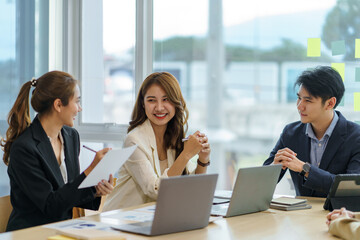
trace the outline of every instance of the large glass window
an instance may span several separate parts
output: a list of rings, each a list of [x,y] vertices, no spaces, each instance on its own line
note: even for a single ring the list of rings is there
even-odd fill
[[[189,133],[200,130],[208,134],[212,147],[210,172],[220,172],[218,187],[230,189],[238,168],[263,164],[286,123],[299,120],[295,104],[296,96],[293,85],[299,73],[306,69],[319,65],[345,64],[344,77],[346,92],[343,102],[339,108],[349,120],[360,120],[354,109],[360,109],[354,102],[354,93],[359,92],[360,72],[358,62],[354,57],[355,39],[359,34],[359,2],[349,0],[308,0],[296,1],[296,8],[293,1],[277,0],[221,0],[174,1],[160,0],[117,1],[113,0],[62,1],[32,0],[23,1],[0,0],[0,70],[0,133],[3,137],[7,127],[6,116],[22,83],[51,69],[65,70],[79,78],[81,83],[83,111],[78,126],[82,140],[99,148],[110,143],[119,147],[126,133],[126,126],[131,116],[139,80],[135,75],[145,75],[153,71],[168,71],[175,75],[179,81],[190,111]],[[317,57],[308,57],[307,52],[309,38],[319,38],[321,42],[321,54]],[[0,195],[8,190],[6,166],[2,164],[0,168]],[[89,159],[88,153],[84,152],[82,158]],[[64,6],[64,12],[56,11]],[[87,164],[85,159],[82,168]]]
[[[22,84],[32,78],[39,76],[48,70],[48,35],[49,27],[48,23],[49,5],[48,1],[38,0],[19,1],[11,0],[0,0],[0,81],[0,137],[5,137],[6,131],[8,127],[7,120],[7,116],[16,98]],[[6,174],[7,167],[4,163],[0,163],[0,196],[9,194],[9,182],[7,172]],[[2,162],[3,151],[1,151],[0,156]]]
[[[1,84],[0,93],[0,137],[4,137],[7,127],[6,119],[15,95],[15,88],[17,89],[19,84],[16,78],[15,59],[16,49],[15,42],[15,31],[16,27],[15,14],[15,1],[8,1],[2,0],[0,3],[0,53],[0,86]],[[6,170],[8,169],[2,160],[3,153],[1,150],[0,155],[1,159],[0,168],[0,196],[9,194],[9,182]]]
[[[314,1],[310,0],[296,1],[296,8],[293,1],[276,0],[272,1],[260,0],[249,1],[227,0],[192,1],[186,0],[176,2],[163,0],[154,0],[154,60],[153,67],[155,71],[169,71],[178,78],[189,107],[190,115],[189,133],[199,129],[207,133],[212,145],[212,165],[210,170],[220,173],[220,187],[230,188],[239,167],[243,167],[261,165],[274,146],[284,126],[288,123],[299,120],[295,103],[296,95],[293,85],[297,77],[303,70],[320,65],[330,65],[337,63],[345,63],[345,75],[344,80],[346,91],[344,100],[339,108],[349,120],[358,120],[354,108],[354,93],[360,90],[355,78],[357,64],[354,56],[355,39],[359,34],[359,1],[341,0],[332,0]],[[321,38],[321,57],[311,57],[307,55],[309,38]],[[337,40],[344,43],[345,51],[341,53],[341,47],[331,47]]]
[[[15,81],[16,76],[15,61],[16,48],[15,43],[16,43],[15,39],[16,37],[15,32],[16,28],[15,13],[15,1],[8,1],[2,0],[0,3],[0,24],[1,28],[0,35],[0,81],[1,86],[0,91],[0,120],[5,121],[7,117],[7,113],[9,112],[12,102],[14,94],[18,86],[18,81]],[[5,127],[5,125],[1,125],[0,132],[3,136]]]
[[[83,123],[105,123],[128,124],[135,98],[134,80],[135,32],[135,1],[102,0],[104,1],[83,1],[82,14],[82,72],[81,76],[82,84],[83,107],[82,120]]]

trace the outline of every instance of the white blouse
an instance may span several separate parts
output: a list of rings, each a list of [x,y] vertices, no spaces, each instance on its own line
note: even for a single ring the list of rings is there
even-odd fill
[[[63,179],[65,183],[65,185],[68,181],[67,171],[66,166],[65,160],[64,147],[64,142],[61,132],[59,135],[59,138],[61,142],[61,148],[60,159],[61,163],[60,165],[60,169]]]
[[[107,196],[103,211],[105,211],[133,206],[149,202],[156,201],[161,178],[168,178],[167,172],[173,164],[175,160],[175,149],[167,149],[167,160],[160,161],[158,156],[155,135],[153,129],[149,120],[147,119],[144,123],[131,131],[126,137],[124,143],[124,147],[127,147],[137,145],[136,150],[119,170],[115,189]],[[187,164],[186,168],[190,174],[194,174],[197,165],[196,161],[199,155],[195,155]]]

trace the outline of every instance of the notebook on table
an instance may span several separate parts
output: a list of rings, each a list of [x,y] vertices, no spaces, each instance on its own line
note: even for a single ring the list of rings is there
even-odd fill
[[[159,191],[153,220],[149,221],[113,226],[112,227],[117,230],[145,235],[153,236],[190,230],[202,228],[208,226],[213,197],[217,180],[219,174],[203,174],[199,175],[196,175],[173,177],[161,179]]]
[[[310,205],[305,203],[301,204],[291,205],[287,205],[271,203],[270,206],[270,208],[280,210],[286,211],[299,210],[306,209],[310,209],[313,207]]]
[[[256,212],[263,211],[269,208],[281,170],[281,164],[277,165],[271,165],[239,169],[233,190],[232,192],[220,192],[220,194],[216,193],[214,197],[216,204],[212,206],[211,214],[215,216],[220,216],[229,217]],[[218,204],[219,200],[216,198],[225,199],[227,194],[231,202],[222,204]]]

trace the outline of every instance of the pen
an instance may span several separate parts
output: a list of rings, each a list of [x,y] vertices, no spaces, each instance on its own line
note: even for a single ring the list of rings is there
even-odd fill
[[[83,147],[91,151],[96,153],[97,151],[94,150],[84,145],[83,146]]]
[[[184,138],[183,137],[182,142],[184,142],[188,140],[188,137]]]

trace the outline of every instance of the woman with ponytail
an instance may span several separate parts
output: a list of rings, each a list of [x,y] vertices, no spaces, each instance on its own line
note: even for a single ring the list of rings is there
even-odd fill
[[[80,91],[76,80],[68,73],[57,71],[51,71],[36,79],[34,78],[23,85],[13,106],[8,116],[9,127],[6,133],[6,139],[2,139],[1,144],[4,150],[3,161],[8,167],[8,173],[10,181],[10,196],[13,209],[7,227],[7,231],[15,230],[68,219],[72,218],[72,207],[79,207],[97,210],[100,203],[100,196],[108,194],[112,191],[113,178],[110,174],[108,182],[104,180],[95,187],[77,189],[80,184],[110,149],[106,148],[97,152],[93,161],[85,171],[80,174],[79,163],[80,144],[79,133],[73,128],[75,116],[82,110],[80,103]],[[32,88],[31,107],[38,113],[31,123],[30,117],[29,96]]]
[[[141,85],[133,111],[127,136],[124,143],[125,147],[136,145],[138,146],[136,150],[120,169],[118,173],[117,183],[113,192],[108,196],[104,205],[104,211],[137,205],[157,200],[160,178],[189,174],[198,174],[205,173],[209,164],[210,148],[207,137],[198,131],[185,138],[185,134],[187,129],[188,111],[177,79],[171,74],[167,72],[156,72],[148,76]]]

